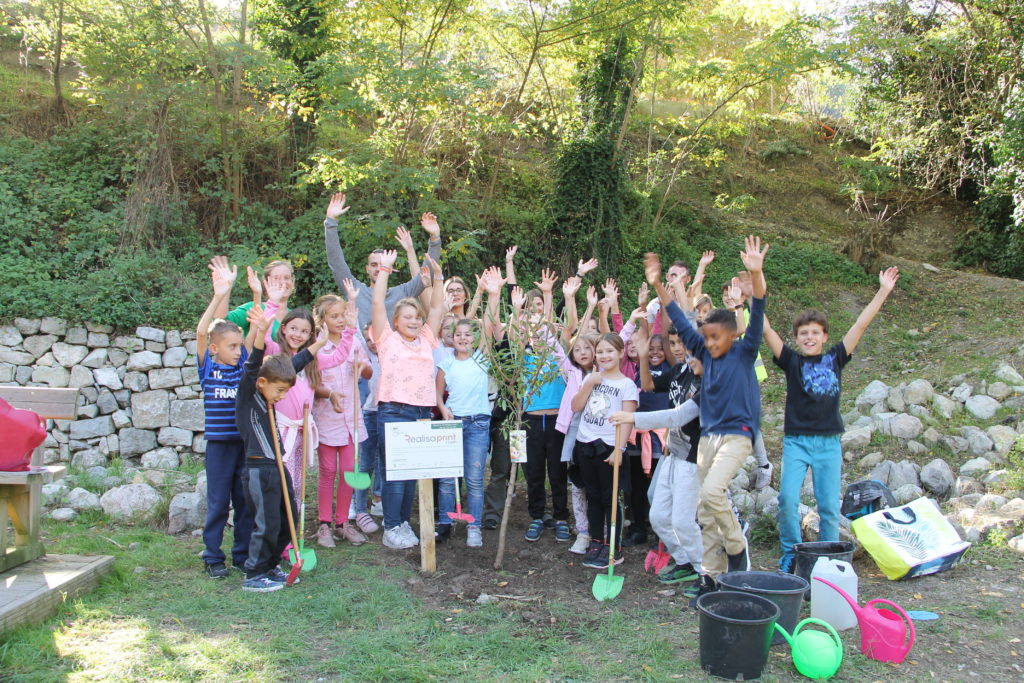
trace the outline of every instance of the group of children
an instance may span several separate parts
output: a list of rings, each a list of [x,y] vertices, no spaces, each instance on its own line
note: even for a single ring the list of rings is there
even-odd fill
[[[229,312],[227,303],[237,272],[222,256],[210,261],[214,295],[197,328],[200,377],[206,409],[208,515],[204,531],[206,574],[217,579],[229,574],[221,546],[230,508],[234,510],[233,567],[244,568],[243,590],[264,592],[282,589],[286,577],[278,565],[289,541],[285,500],[298,512],[292,483],[305,476],[317,476],[318,544],[332,548],[338,539],[360,546],[383,525],[382,545],[400,550],[420,542],[410,523],[416,482],[387,478],[386,424],[431,419],[461,421],[469,547],[483,545],[482,530],[499,526],[511,455],[498,379],[510,382],[508,370],[497,371],[503,357],[520,359],[514,380],[526,435],[527,541],[537,542],[549,528],[558,542],[569,542],[586,567],[600,569],[623,562],[622,546],[648,543],[650,529],[673,559],[657,576],[664,583],[685,583],[692,598],[715,588],[719,573],[750,569],[746,536],[727,490],[750,455],[757,457],[756,487],[765,487],[773,476],[760,431],[760,382],[768,375],[758,354],[763,338],[786,377],[787,391],[779,504],[780,570],[791,570],[794,544],[800,542],[799,497],[806,470],[812,471],[823,540],[838,540],[841,420],[839,413],[840,372],[899,277],[895,268],[880,273],[880,290],[841,342],[827,349],[828,322],[819,311],[806,311],[792,325],[797,352],[786,346],[764,316],[767,286],[762,268],[768,246],[751,236],[740,255],[745,269],[722,288],[723,308],[716,308],[701,286],[714,252],[705,253],[693,278],[684,262],[672,263],[663,281],[659,257],[648,253],[637,308],[623,321],[616,282],[586,288],[586,312],[579,317],[575,298],[596,260],[582,261],[562,285],[563,300],[555,307],[556,275],[547,269],[529,292],[516,283],[514,246],[507,251],[504,272],[493,266],[480,273],[474,298],[461,277],[444,278],[440,265],[440,228],[432,213],[420,218],[430,244],[421,265],[408,230],[400,228],[396,236],[409,261],[409,279],[389,287],[398,251],[374,250],[364,269],[370,285],[358,281],[346,263],[337,221],[348,209],[343,195],[332,196],[324,224],[328,261],[341,295],[320,296],[312,312],[287,307],[294,285],[292,266],[281,260],[267,265],[263,279],[246,269],[253,301]],[[450,538],[458,482],[438,480],[437,541]],[[609,539],[613,501],[628,501],[632,522],[628,536]],[[352,490],[342,474],[356,470],[374,477],[370,490]],[[283,479],[277,472],[275,450],[287,464]]]

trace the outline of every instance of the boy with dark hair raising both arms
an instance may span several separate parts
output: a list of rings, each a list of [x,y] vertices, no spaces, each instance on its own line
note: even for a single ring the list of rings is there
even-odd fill
[[[698,448],[697,463],[700,492],[698,519],[702,529],[704,571],[695,597],[717,589],[714,577],[727,571],[750,570],[747,542],[727,495],[727,489],[736,472],[752,452],[752,440],[759,426],[760,410],[760,392],[754,370],[754,363],[762,338],[766,285],[762,270],[767,244],[762,247],[760,237],[746,237],[745,247],[740,256],[752,279],[752,296],[749,325],[743,338],[739,340],[735,313],[725,310],[714,310],[706,318],[700,332],[694,328],[661,281],[661,265],[657,254],[648,253],[645,258],[645,273],[648,283],[655,288],[665,310],[683,342],[704,365],[700,411],[701,435]]]
[[[807,469],[811,469],[819,516],[819,541],[838,541],[842,455],[840,439],[844,427],[840,414],[841,371],[851,357],[862,336],[896,285],[900,273],[895,266],[879,273],[880,288],[840,342],[824,350],[829,337],[827,317],[819,311],[809,310],[798,315],[792,326],[798,352],[791,350],[765,320],[764,337],[773,354],[775,364],[785,372],[787,384],[779,507],[779,522],[781,553],[779,566],[782,571],[791,571],[794,559],[793,546],[801,541],[799,510],[801,489]]]

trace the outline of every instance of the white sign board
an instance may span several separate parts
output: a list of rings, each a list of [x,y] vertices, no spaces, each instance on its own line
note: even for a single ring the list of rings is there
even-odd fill
[[[388,481],[395,481],[463,477],[462,420],[447,421],[422,421],[385,423],[386,473]]]

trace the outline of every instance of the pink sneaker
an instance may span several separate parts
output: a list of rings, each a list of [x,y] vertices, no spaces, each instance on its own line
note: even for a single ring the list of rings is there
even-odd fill
[[[373,534],[379,530],[379,526],[371,516],[364,512],[356,515],[355,522],[359,529],[365,534]]]
[[[321,523],[318,529],[316,538],[319,545],[323,547],[330,548],[336,547],[329,525]]]
[[[335,530],[341,539],[345,540],[355,546],[361,545],[367,542],[367,538],[354,524],[346,523],[339,529]]]

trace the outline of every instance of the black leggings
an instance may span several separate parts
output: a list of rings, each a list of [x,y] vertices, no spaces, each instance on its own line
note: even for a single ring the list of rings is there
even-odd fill
[[[592,540],[604,543],[608,541],[604,530],[611,527],[611,517],[614,468],[603,461],[613,453],[613,448],[599,439],[589,443],[576,442],[573,456],[579,470],[587,496],[587,512],[589,529]],[[616,548],[621,547],[622,524],[622,502],[621,495],[618,499],[618,511],[616,524],[615,543]]]
[[[560,460],[565,435],[555,429],[557,415],[532,415],[528,414],[523,417],[526,434],[527,460],[525,470],[527,485],[528,511],[532,519],[543,519],[546,501],[545,473],[550,484],[553,513],[553,518],[557,521],[567,521],[569,517],[567,479],[567,463]]]

